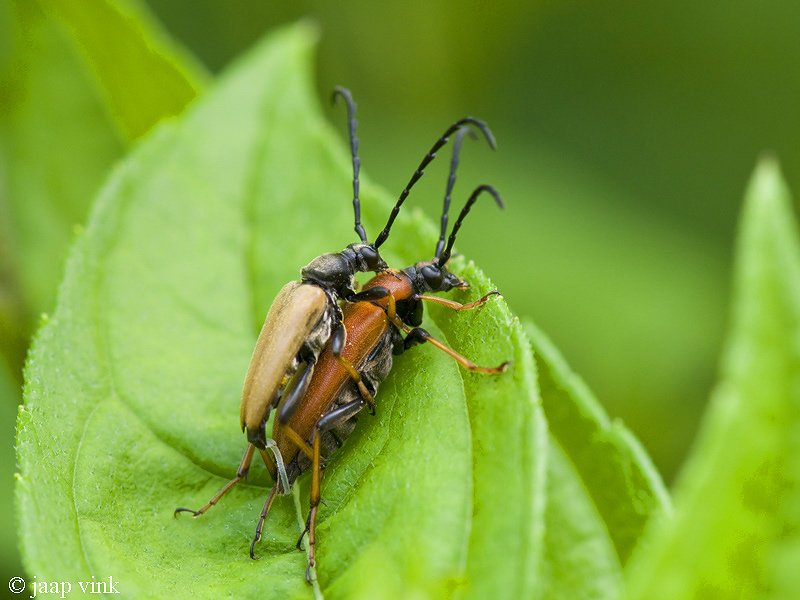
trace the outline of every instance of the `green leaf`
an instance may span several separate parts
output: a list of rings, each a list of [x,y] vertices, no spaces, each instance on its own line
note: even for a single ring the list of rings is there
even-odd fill
[[[314,34],[305,23],[274,33],[178,119],[163,123],[142,140],[105,185],[85,232],[72,251],[54,315],[37,336],[26,375],[26,406],[19,419],[18,451],[21,473],[16,490],[27,568],[41,580],[72,580],[113,575],[127,597],[181,597],[229,594],[255,598],[444,596],[490,589],[505,597],[531,597],[537,581],[544,500],[544,424],[535,391],[535,373],[528,344],[501,301],[464,313],[433,311],[430,330],[482,365],[514,360],[513,370],[499,377],[467,374],[444,354],[427,344],[398,357],[395,368],[380,390],[376,417],[364,415],[350,441],[328,462],[318,529],[318,588],[304,583],[305,555],[294,548],[307,508],[307,477],[299,481],[300,512],[291,498],[278,498],[269,516],[255,563],[247,552],[270,481],[261,468],[200,519],[172,518],[176,506],[201,506],[233,476],[246,444],[237,420],[241,383],[263,318],[278,289],[315,256],[352,243],[351,166],[345,144],[320,115],[310,75]],[[430,223],[404,208],[382,253],[392,265],[406,265],[430,255],[437,237]],[[372,236],[384,225],[392,198],[362,179],[363,220]],[[481,292],[488,284],[474,267],[464,267],[463,274]],[[420,158],[434,139],[422,143]]]
[[[493,311],[482,309],[470,313],[456,312],[440,307],[429,311],[448,334],[445,341],[454,349],[479,364],[494,366],[505,360],[511,360],[511,367],[505,375],[494,379],[478,374],[465,376],[465,385],[473,442],[474,500],[472,530],[469,549],[467,598],[537,598],[541,592],[541,564],[546,489],[547,433],[536,384],[536,368],[528,340],[519,322],[500,301],[491,300]],[[478,297],[496,288],[471,262],[461,271]]]
[[[111,121],[105,98],[80,54],[76,52],[75,36],[65,35],[64,21],[52,18],[41,7],[54,10],[52,2],[0,0],[0,369],[17,379],[1,397],[0,425],[10,433],[15,428],[17,408],[22,400],[22,365],[40,313],[54,308],[56,287],[61,278],[68,245],[87,216],[89,204],[113,163],[124,152],[118,125]],[[125,3],[84,2],[71,2],[69,11],[81,11],[98,36],[106,36],[100,51],[104,60],[120,65],[119,49],[124,48],[127,57],[139,59],[155,47],[166,56],[167,46],[139,23],[147,18],[139,11],[135,16]],[[174,113],[189,99],[173,96],[165,68],[160,70],[162,77],[138,82],[127,90],[149,98],[156,89],[159,99],[170,103],[169,110],[137,115],[140,124],[143,117],[155,119]],[[4,511],[0,531],[7,532],[2,544],[2,567],[5,580],[21,574],[12,512]],[[11,482],[16,467],[11,436],[0,455],[0,467],[9,497],[12,493]],[[182,67],[173,60],[171,78],[180,80]],[[127,28],[111,26],[124,17]]]
[[[541,397],[551,436],[548,476],[544,570],[545,598],[618,598],[622,592],[622,568],[639,540],[649,519],[670,512],[670,502],[662,481],[646,453],[631,433],[620,423],[611,421],[585,384],[570,368],[548,338],[531,321],[524,323],[534,346]]]
[[[0,349],[15,370],[21,372],[23,357],[39,313],[51,310],[69,242],[87,215],[89,203],[113,162],[122,154],[125,144],[161,119],[179,113],[191,99],[203,78],[191,60],[165,38],[143,10],[126,1],[58,2],[38,2],[3,0],[0,4],[0,28],[3,32],[0,60],[0,238]]]
[[[543,597],[553,600],[562,598],[566,600],[620,598],[623,587],[622,570],[606,526],[583,482],[581,476],[557,442],[551,438],[549,454],[544,558]]]
[[[0,357],[0,481],[5,482],[0,488],[0,506],[6,507],[5,514],[7,520],[0,529],[0,576],[14,577],[21,574],[20,558],[17,549],[17,533],[13,524],[13,515],[9,509],[13,506],[13,488],[12,483],[16,467],[14,451],[14,433],[17,409],[21,400],[21,390],[7,365]]]
[[[611,421],[586,384],[570,368],[549,339],[530,321],[525,325],[535,349],[543,405],[552,437],[559,444],[579,476],[606,526],[621,564],[625,565],[639,540],[648,520],[655,515],[670,512],[670,499],[660,476],[640,443],[620,421]]]
[[[630,566],[631,598],[794,598],[800,596],[800,578],[796,577],[800,556],[800,328],[800,246],[789,194],[775,161],[768,158],[760,162],[746,194],[737,250],[731,330],[722,364],[720,381],[710,401],[701,434],[683,471],[675,493],[675,520],[655,527],[646,545]]]
[[[4,344],[15,339],[15,348],[2,347],[13,367],[21,370],[23,357],[40,312],[51,309],[54,303],[55,289],[63,268],[62,262],[75,225],[83,222],[90,201],[115,158],[121,154],[122,148],[88,79],[57,27],[40,12],[37,2],[5,2],[1,5],[4,13],[5,44],[2,60],[0,95],[0,158],[2,162],[0,185],[0,275],[4,292],[1,319],[9,327],[1,337]]]
[[[76,46],[84,56],[111,112],[126,141],[133,141],[148,131],[161,120],[181,113],[185,107],[207,83],[208,75],[205,69],[185,50],[173,41],[144,7],[135,0],[95,0],[91,1],[51,0],[43,3],[44,7],[70,31]]]

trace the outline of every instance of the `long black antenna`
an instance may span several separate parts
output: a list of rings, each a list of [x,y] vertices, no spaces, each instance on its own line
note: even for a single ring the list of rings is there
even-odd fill
[[[463,138],[469,133],[472,137],[477,137],[471,127],[465,126],[460,129],[457,133],[453,145],[451,164],[443,205],[443,209],[441,219],[441,228],[440,237],[436,248],[435,257],[439,257],[445,246],[445,242],[447,231],[449,206],[450,206],[452,192],[456,178],[456,172],[459,161],[459,155]]]
[[[340,86],[335,86],[332,96],[332,102],[335,104],[339,96],[343,97],[347,105],[348,115],[350,141],[353,169],[353,192],[354,194],[353,203],[355,219],[355,230],[362,242],[368,243],[366,233],[361,223],[359,191],[359,181],[360,159],[357,154],[358,150],[358,139],[356,135],[357,122],[355,118],[356,105],[349,90]]]
[[[464,219],[479,196],[483,192],[487,192],[492,195],[501,209],[504,208],[503,202],[497,191],[492,186],[484,184],[479,186],[474,190],[466,203],[454,225],[448,240],[447,247],[441,255],[437,257],[437,265],[440,269],[449,260],[452,248],[455,241],[456,235],[459,230]]]
[[[491,148],[494,149],[496,145],[494,137],[486,124],[482,121],[473,117],[468,116],[451,125],[426,155],[402,192],[396,204],[392,210],[386,226],[376,239],[375,244],[376,248],[380,247],[387,239],[391,228],[399,212],[399,210],[409,193],[414,184],[421,178],[427,165],[434,159],[438,150],[447,143],[449,137],[463,126],[467,124],[472,124],[479,128],[486,138]]]

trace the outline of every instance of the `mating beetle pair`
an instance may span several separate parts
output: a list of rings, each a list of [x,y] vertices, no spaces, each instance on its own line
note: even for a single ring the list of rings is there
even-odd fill
[[[374,415],[376,390],[391,370],[393,356],[419,343],[430,342],[450,355],[468,370],[491,374],[503,372],[508,363],[495,367],[479,367],[422,330],[423,301],[431,301],[456,310],[472,309],[485,303],[496,291],[466,305],[427,294],[468,288],[468,283],[449,272],[446,268],[458,230],[473,204],[482,193],[490,193],[502,209],[502,201],[492,186],[481,185],[472,192],[446,241],[449,204],[462,140],[474,124],[494,149],[493,134],[483,122],[468,116],[449,127],[425,156],[395,204],[385,228],[371,245],[360,222],[358,141],[356,135],[355,104],[348,89],[336,87],[333,98],[343,97],[347,104],[353,175],[355,229],[361,240],[338,253],[321,255],[301,270],[301,281],[287,283],[273,302],[259,336],[244,382],[240,418],[249,443],[235,477],[198,511],[179,507],[174,513],[190,512],[197,518],[247,475],[257,448],[275,483],[264,505],[249,552],[252,558],[271,504],[278,493],[286,494],[300,473],[312,468],[310,509],[305,529],[297,545],[308,532],[309,561],[305,579],[311,582],[311,570],[315,565],[315,527],[324,462],[345,440],[352,431],[358,414],[366,406]],[[405,199],[430,162],[454,133],[453,154],[441,221],[440,236],[433,260],[419,262],[401,271],[390,269],[377,251],[385,241]],[[376,272],[358,293],[355,278],[357,272]],[[267,421],[273,408],[277,408],[270,441],[266,436]],[[269,455],[268,446],[274,450],[275,460]]]

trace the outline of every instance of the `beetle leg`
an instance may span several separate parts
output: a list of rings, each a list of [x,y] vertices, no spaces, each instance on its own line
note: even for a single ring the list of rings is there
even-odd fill
[[[319,421],[315,428],[312,441],[313,453],[312,482],[310,496],[310,509],[306,527],[308,534],[308,563],[306,571],[306,581],[311,584],[311,569],[316,565],[315,554],[315,536],[316,516],[321,497],[321,487],[322,467],[320,459],[320,432]],[[299,543],[302,538],[302,534]]]
[[[396,301],[394,297],[386,287],[376,286],[366,290],[355,296],[356,301],[374,301],[386,299],[387,305],[384,309],[390,321],[395,324],[398,328],[403,328],[403,322],[397,317],[396,308]],[[333,354],[336,354],[335,349]]]
[[[311,584],[311,569],[316,565],[315,554],[315,538],[316,516],[321,497],[320,491],[321,485],[322,467],[320,457],[320,434],[319,429],[315,427],[312,443],[314,451],[312,461],[312,480],[310,496],[310,508],[305,527],[296,544],[298,550],[302,549],[302,541],[306,534],[308,534],[308,563],[305,576],[308,583]]]
[[[315,357],[309,356],[307,360],[301,364],[303,365],[293,377],[287,387],[290,388],[278,412],[277,417],[280,423],[284,425],[288,423],[294,413],[300,405],[302,399],[305,395],[313,373],[316,361]],[[342,326],[338,329],[345,329]]]
[[[323,473],[323,467],[320,450],[320,440],[323,433],[347,421],[363,409],[365,401],[361,399],[356,399],[329,412],[317,421],[312,438],[313,455],[312,462],[312,477],[310,497],[310,509],[305,528],[297,542],[297,548],[300,549],[303,537],[308,533],[308,566],[306,572],[306,580],[311,584],[311,569],[316,565],[315,554],[315,531],[317,511],[321,500],[321,481]]]
[[[342,355],[346,342],[346,327],[341,327],[333,333],[330,341],[330,345],[332,354],[346,371],[356,384],[363,399],[369,405],[371,414],[375,415],[375,408],[374,397],[363,381],[361,375],[355,367],[346,359]],[[382,290],[388,293],[385,288],[370,288],[367,292],[376,289]]]
[[[264,523],[273,501],[278,491],[279,483],[276,483],[271,490],[261,512],[257,526],[255,535],[251,543],[250,550],[250,558],[257,561],[259,557],[254,556],[254,549],[255,545],[261,538]]]
[[[438,340],[432,337],[429,332],[421,328],[416,328],[406,332],[408,333],[404,343],[405,350],[419,343],[429,342],[446,353],[468,370],[489,374],[495,374],[503,372],[507,369],[509,362],[507,361],[496,367],[482,367],[477,365],[453,350]]]
[[[299,434],[294,431],[291,427],[287,425],[283,428],[287,436],[309,459],[313,459],[313,450],[306,441],[301,438]]]
[[[346,299],[348,302],[375,301],[386,299],[388,305],[384,308],[390,321],[396,324],[401,323],[396,314],[396,301],[389,289],[381,286],[376,286],[367,289]],[[441,300],[438,298],[425,296],[424,299],[433,298],[436,300]]]
[[[237,472],[237,476],[226,484],[207,504],[197,511],[187,508],[176,508],[174,512],[174,516],[181,512],[188,512],[192,513],[194,518],[204,514],[207,510],[213,506],[231,489],[240,481],[247,476],[253,458],[255,447],[253,444],[249,444],[246,450],[242,461]]]
[[[330,411],[320,418],[316,426],[321,434],[340,425],[341,425],[360,412],[364,407],[365,402],[361,399],[357,399],[338,407]]]
[[[316,362],[316,357],[310,356],[303,362],[305,366],[294,375],[292,381],[288,384],[289,391],[277,414],[277,418],[284,427],[286,434],[299,449],[311,459],[313,455],[313,451],[307,442],[300,437],[287,423],[300,405],[311,380]],[[334,332],[334,336],[345,334],[345,328],[340,326]]]
[[[475,308],[487,302],[490,297],[495,295],[500,296],[502,295],[497,291],[493,291],[488,293],[478,300],[467,304],[463,304],[444,298],[419,294],[414,295],[412,298],[415,300],[423,300],[433,302],[455,310],[466,310]]]
[[[277,466],[275,462],[268,452],[266,448],[258,448],[260,453],[263,461],[265,465],[270,472],[277,470]]]
[[[400,330],[396,328],[391,328],[391,334],[392,354],[397,355],[403,354],[405,350],[405,340],[400,332]]]
[[[335,355],[336,358],[342,366],[348,373],[358,387],[361,396],[368,406],[371,414],[375,415],[375,405],[374,396],[367,387],[362,378],[360,373],[355,368],[352,364],[340,355]]]
[[[374,286],[358,293],[354,293],[343,297],[343,299],[350,303],[353,303],[365,301],[372,301],[379,300],[391,295],[389,290],[387,288],[380,286]]]

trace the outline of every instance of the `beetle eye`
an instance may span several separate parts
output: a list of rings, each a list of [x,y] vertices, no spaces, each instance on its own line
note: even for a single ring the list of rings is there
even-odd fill
[[[362,258],[365,262],[369,270],[372,271],[376,270],[379,264],[380,260],[378,251],[374,248],[369,246],[366,246],[360,249],[360,254]]]
[[[437,290],[441,288],[443,277],[443,272],[438,268],[432,265],[426,265],[421,268],[420,272],[429,287],[434,290]]]

